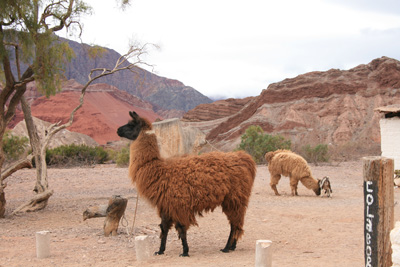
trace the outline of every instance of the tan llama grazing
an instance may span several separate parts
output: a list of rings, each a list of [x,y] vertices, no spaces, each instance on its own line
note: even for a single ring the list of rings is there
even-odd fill
[[[155,135],[151,123],[134,112],[129,112],[132,119],[128,124],[120,127],[117,132],[119,136],[127,138],[133,141],[130,147],[130,157],[129,174],[132,180],[136,185],[139,195],[145,198],[156,208],[161,219],[161,242],[159,250],[155,254],[164,254],[169,229],[174,225],[182,242],[183,250],[182,256],[188,256],[189,248],[187,242],[187,231],[191,225],[197,225],[195,215],[200,215],[204,212],[213,211],[216,207],[221,206],[230,223],[231,229],[228,240],[222,251],[227,252],[235,250],[237,241],[243,234],[244,219],[256,172],[256,165],[251,156],[242,151],[229,153],[215,152],[207,153],[197,156],[174,157],[167,159],[161,158]]]
[[[268,163],[268,167],[270,174],[271,178],[270,185],[272,189],[275,193],[275,195],[279,195],[277,188],[281,175],[286,176],[290,178],[290,182],[291,190],[293,196],[298,195],[297,188],[299,180],[305,187],[314,191],[316,195],[321,195],[321,190],[325,190],[325,192],[329,198],[332,191],[330,184],[329,177],[325,177],[321,180],[314,179],[312,175],[311,170],[307,163],[305,159],[299,155],[289,150],[278,150],[276,151],[266,153],[265,158]]]

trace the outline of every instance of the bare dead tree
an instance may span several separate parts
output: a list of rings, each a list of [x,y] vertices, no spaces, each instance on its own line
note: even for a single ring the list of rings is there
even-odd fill
[[[13,213],[28,211],[35,211],[40,210],[46,207],[49,199],[53,193],[53,191],[49,189],[48,182],[46,155],[46,150],[51,140],[56,133],[72,125],[76,111],[82,107],[86,90],[92,82],[102,77],[113,74],[120,71],[127,70],[135,73],[136,67],[145,65],[152,67],[150,64],[148,64],[142,60],[142,56],[148,53],[147,47],[155,45],[147,43],[146,44],[130,48],[126,54],[120,56],[112,69],[104,68],[100,68],[92,69],[88,76],[88,82],[83,86],[79,100],[79,104],[71,111],[69,119],[65,124],[59,124],[62,122],[58,122],[50,125],[46,130],[46,134],[40,138],[33,121],[31,111],[27,101],[23,98],[21,102],[28,131],[33,154],[35,159],[36,172],[37,176],[36,184],[34,190],[36,194],[33,199],[17,208]],[[132,64],[129,59],[134,62]]]
[[[26,90],[26,84],[34,80],[40,92],[49,96],[58,90],[63,77],[62,73],[66,62],[73,56],[72,49],[67,43],[58,42],[58,38],[54,33],[64,29],[68,32],[77,32],[80,39],[82,31],[81,16],[85,14],[91,14],[92,8],[82,0],[70,0],[16,1],[2,0],[0,6],[0,78],[5,83],[1,84],[0,101],[0,171],[2,170],[5,157],[3,150],[3,138],[8,124],[14,116],[17,105],[22,102],[27,124],[31,131],[30,136],[36,165],[45,160],[41,151],[43,146],[36,146],[39,142],[44,142],[44,148],[47,144],[46,138],[40,139],[29,120],[31,116],[23,97]],[[19,78],[15,77],[11,67],[11,61],[9,47],[14,47],[16,51],[23,50],[21,60],[29,65],[22,74],[18,68]],[[35,187],[38,195],[47,191],[47,175],[46,168],[38,168],[38,181]],[[6,176],[0,173],[0,218],[4,217],[6,203],[4,190],[6,186],[5,181]],[[141,51],[135,54],[136,48],[132,48],[124,59],[118,60],[121,64],[131,56],[135,55],[140,57]],[[95,74],[93,78],[111,74],[118,70],[113,69]],[[122,9],[130,4],[131,0],[117,0]],[[53,130],[62,129],[61,125],[55,125]],[[121,68],[132,64],[127,63],[126,65],[118,65],[117,68]],[[46,206],[47,200],[40,204],[42,208]]]

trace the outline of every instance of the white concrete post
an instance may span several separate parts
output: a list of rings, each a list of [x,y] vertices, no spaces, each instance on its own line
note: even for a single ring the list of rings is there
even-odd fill
[[[395,225],[395,228],[390,232],[390,236],[392,251],[392,267],[400,267],[400,221],[397,221]]]
[[[268,240],[257,240],[256,243],[256,257],[255,266],[258,267],[271,267],[272,265],[272,251],[271,244],[272,246],[272,241]]]
[[[138,236],[136,237],[135,238],[135,245],[136,257],[137,261],[144,261],[150,258],[150,245],[148,236]]]
[[[50,232],[48,231],[39,231],[41,232],[36,232],[36,250],[37,258],[45,258],[50,256]]]

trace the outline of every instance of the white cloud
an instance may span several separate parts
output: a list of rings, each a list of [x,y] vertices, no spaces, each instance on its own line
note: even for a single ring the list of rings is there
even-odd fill
[[[144,42],[159,43],[162,47],[160,52],[153,51],[147,60],[156,66],[157,75],[179,80],[208,96],[244,97],[251,95],[257,95],[270,84],[309,71],[321,71],[333,68],[350,68],[360,64],[369,63],[372,59],[382,56],[387,56],[400,59],[399,47],[400,43],[400,1],[396,0],[373,1],[369,0],[306,0],[302,1],[294,0],[268,1],[258,0],[240,1],[236,0],[200,1],[174,0],[135,0],[127,11],[123,12],[117,9],[111,0],[106,5],[104,1],[88,0],[94,8],[95,14],[85,20],[84,42],[94,43],[112,48],[121,53],[125,52],[130,38],[135,37]]]

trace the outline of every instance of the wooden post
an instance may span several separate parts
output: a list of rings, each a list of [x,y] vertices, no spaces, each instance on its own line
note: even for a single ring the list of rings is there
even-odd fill
[[[390,240],[390,232],[394,226],[394,192],[393,188],[394,170],[394,163],[393,159],[382,157],[364,157],[363,162],[364,190],[364,245],[365,267],[388,267],[392,265],[391,256],[392,252]]]
[[[255,266],[258,267],[271,267],[272,265],[272,251],[271,244],[272,246],[272,241],[268,240],[257,240],[256,243],[256,257]]]

